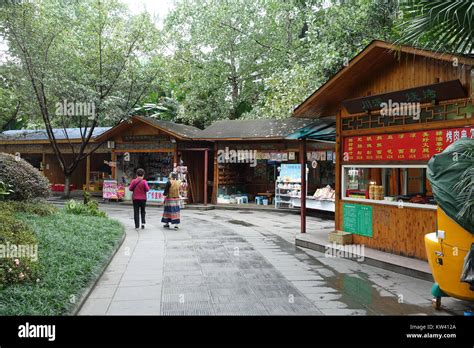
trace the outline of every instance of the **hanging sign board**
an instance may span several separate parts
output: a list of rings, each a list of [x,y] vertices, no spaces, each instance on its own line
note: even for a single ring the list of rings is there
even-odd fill
[[[435,100],[439,101],[465,98],[466,93],[459,79],[435,84],[422,86],[414,88],[393,92],[348,100],[342,102],[342,104],[350,114],[366,112],[372,110],[377,110],[382,108],[381,104],[391,101],[399,103],[404,102],[413,102],[424,103],[431,102]]]
[[[465,128],[454,128],[438,130],[432,130],[413,132],[364,136],[354,136],[344,138],[343,150],[344,154],[343,158],[345,162],[356,161],[369,161],[373,160],[388,161],[427,160],[436,154],[441,152],[452,143],[462,138],[469,138],[474,139],[474,128],[467,127]]]

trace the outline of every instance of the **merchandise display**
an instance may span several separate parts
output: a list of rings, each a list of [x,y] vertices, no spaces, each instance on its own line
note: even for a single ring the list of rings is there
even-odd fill
[[[335,190],[330,187],[332,186],[327,185],[326,187],[317,189],[314,194],[313,197],[314,199],[323,200],[330,200],[335,201]]]
[[[343,197],[351,199],[357,199],[370,200],[376,203],[395,204],[402,202],[409,204],[434,204],[433,196],[431,191],[431,187],[426,177],[426,169],[424,165],[407,167],[400,166],[393,167],[382,165],[374,165],[372,166],[360,167],[344,166],[344,172],[342,189]]]

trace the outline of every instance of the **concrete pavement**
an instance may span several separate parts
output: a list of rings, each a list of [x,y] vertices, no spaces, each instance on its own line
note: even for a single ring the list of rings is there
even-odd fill
[[[430,282],[418,279],[362,264],[354,260],[327,257],[322,253],[295,247],[295,237],[299,232],[299,217],[292,214],[264,211],[249,211],[215,210],[203,211],[186,209],[182,211],[181,230],[165,230],[160,222],[161,209],[149,207],[146,230],[134,231],[131,207],[109,204],[102,206],[112,218],[116,218],[125,225],[127,235],[125,241],[80,311],[80,315],[316,315],[435,314],[440,315],[461,314],[467,303],[450,299],[443,299],[443,306],[449,310],[436,311],[431,307]],[[308,226],[331,229],[334,222],[308,217]]]

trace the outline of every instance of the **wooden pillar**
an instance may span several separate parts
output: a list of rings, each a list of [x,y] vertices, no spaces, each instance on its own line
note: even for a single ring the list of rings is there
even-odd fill
[[[208,196],[208,149],[205,149],[204,152],[204,205],[207,206]]]
[[[213,185],[212,202],[213,204],[217,204],[218,190],[219,177],[218,162],[218,145],[216,141],[214,144],[214,166]]]
[[[342,175],[344,175],[342,172],[342,166],[341,161],[343,158],[342,148],[342,143],[343,139],[341,135],[341,119],[342,115],[340,110],[336,117],[336,138],[335,153],[336,157],[335,170],[335,178],[336,182],[335,187],[335,230],[342,230],[340,221],[342,217],[341,216],[341,208],[340,201],[342,192],[341,185]]]
[[[306,184],[307,186],[306,179],[306,138],[301,139],[300,148],[299,155],[300,153],[301,175],[301,213],[300,211],[301,219],[301,233],[306,233]]]
[[[115,166],[112,167],[112,178],[116,180],[117,180],[116,174],[117,174],[116,168],[117,164],[117,156],[115,152],[115,151],[112,150],[111,157],[111,161],[115,163]]]
[[[89,191],[90,189],[90,158],[91,154],[89,154],[86,158],[86,190]]]
[[[179,164],[178,153],[178,147],[176,142],[174,145],[173,160],[177,167],[178,166],[181,164]],[[174,164],[173,167],[174,169]]]
[[[43,169],[42,171],[44,176],[46,177],[46,154],[44,151],[42,154],[42,169]]]

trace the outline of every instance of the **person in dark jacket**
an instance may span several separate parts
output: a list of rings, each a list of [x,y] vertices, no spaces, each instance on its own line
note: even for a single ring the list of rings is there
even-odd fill
[[[144,229],[145,227],[145,216],[146,214],[145,209],[146,205],[147,197],[146,193],[150,190],[147,182],[144,178],[145,172],[141,168],[136,171],[137,178],[133,179],[129,187],[129,191],[133,191],[132,198],[134,210],[134,215],[135,229],[138,230],[140,226],[140,214],[141,216],[141,228]]]

